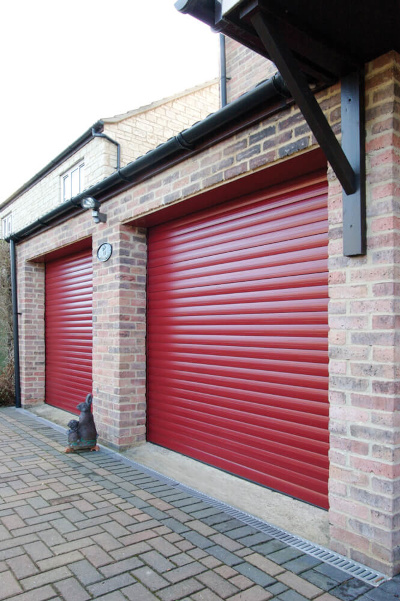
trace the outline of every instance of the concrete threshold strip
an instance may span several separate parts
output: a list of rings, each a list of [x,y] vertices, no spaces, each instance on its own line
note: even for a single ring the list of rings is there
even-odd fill
[[[266,534],[323,562],[339,569],[355,578],[359,579],[372,586],[376,587],[391,579],[384,574],[370,568],[319,545],[284,530],[221,501],[187,486],[148,467],[136,462],[105,446],[99,445],[103,453],[117,457],[124,463],[181,491],[201,500],[252,527]],[[16,410],[66,435],[67,429],[44,418],[38,416],[24,409]]]

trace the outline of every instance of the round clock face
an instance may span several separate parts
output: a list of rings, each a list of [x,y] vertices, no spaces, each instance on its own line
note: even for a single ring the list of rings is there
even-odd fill
[[[112,248],[111,244],[107,243],[104,243],[99,246],[97,253],[97,256],[100,261],[104,262],[108,260],[111,256],[112,252]]]

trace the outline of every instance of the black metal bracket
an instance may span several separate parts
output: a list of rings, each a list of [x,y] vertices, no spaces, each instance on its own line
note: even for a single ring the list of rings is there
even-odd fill
[[[250,14],[250,20],[257,34],[282,76],[289,90],[343,187],[343,233],[344,255],[349,256],[365,254],[366,250],[365,201],[365,166],[363,76],[359,72],[342,80],[342,146],[341,146],[309,86],[305,76],[300,69],[295,58],[283,39],[273,15],[268,13],[268,19],[259,9]]]

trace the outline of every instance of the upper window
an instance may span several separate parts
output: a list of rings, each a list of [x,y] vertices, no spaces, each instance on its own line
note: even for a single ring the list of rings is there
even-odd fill
[[[84,188],[84,162],[82,162],[77,164],[68,171],[61,176],[61,193],[62,201],[65,201],[75,196],[81,192]]]
[[[2,237],[5,238],[11,235],[12,229],[12,215],[13,214],[9,213],[2,220]]]

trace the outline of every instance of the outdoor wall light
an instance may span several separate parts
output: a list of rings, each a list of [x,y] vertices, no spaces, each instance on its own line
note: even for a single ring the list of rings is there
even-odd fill
[[[92,209],[92,216],[95,223],[99,223],[100,222],[105,223],[107,219],[107,215],[99,211],[101,205],[99,201],[98,201],[92,197],[86,197],[81,200],[81,204],[82,208],[87,209]]]

